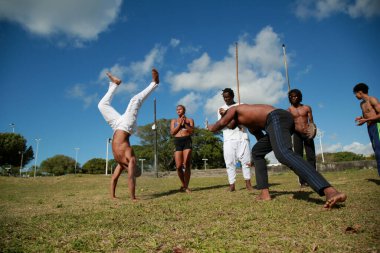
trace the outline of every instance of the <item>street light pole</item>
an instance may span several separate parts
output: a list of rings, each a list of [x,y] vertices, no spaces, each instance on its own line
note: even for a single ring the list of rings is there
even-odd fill
[[[36,143],[37,143],[36,152],[35,164],[34,169],[34,177],[36,177],[36,171],[38,156],[39,146],[39,142],[41,141],[40,137],[39,139],[35,139]]]
[[[141,174],[143,174],[143,170],[144,166],[143,168],[143,162],[147,159],[139,159],[140,162],[141,160]]]
[[[12,123],[8,125],[12,128],[12,132],[15,133],[15,123]]]
[[[76,147],[78,148],[74,148],[76,152],[75,165],[75,173],[76,175],[77,162],[78,152],[80,148]]]
[[[157,133],[157,127],[156,110],[156,97],[154,100],[154,129],[153,127],[154,133],[154,167],[156,174],[157,179],[158,177],[158,156],[157,152],[158,148],[157,145],[158,147],[157,138],[158,140]]]
[[[111,138],[107,138],[106,143],[106,162],[105,175],[108,175],[108,163],[109,147],[109,143],[113,142],[112,141],[112,140]]]
[[[20,153],[21,155],[20,170],[19,169],[20,176],[21,178],[21,172],[23,165],[23,153],[25,152],[19,151],[19,155]]]
[[[209,160],[205,158],[201,159],[204,161],[204,166],[206,171],[207,165],[207,161]]]

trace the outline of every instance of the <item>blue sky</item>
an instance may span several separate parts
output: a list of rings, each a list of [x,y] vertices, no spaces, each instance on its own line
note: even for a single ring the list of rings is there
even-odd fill
[[[370,87],[369,94],[379,98],[380,35],[380,2],[376,0],[260,1],[247,0],[231,1],[176,1],[68,0],[64,1],[56,0],[2,0],[0,6],[0,132],[11,132],[10,123],[15,123],[15,132],[22,134],[36,151],[36,138],[40,138],[38,163],[57,154],[62,154],[75,158],[75,148],[80,148],[78,152],[78,162],[83,164],[91,158],[106,158],[106,139],[112,136],[112,131],[98,111],[97,104],[107,89],[108,82],[104,74],[108,69],[124,81],[113,103],[117,110],[124,111],[131,96],[145,87],[151,79],[150,70],[153,66],[159,70],[161,78],[160,87],[146,100],[139,113],[138,126],[153,122],[153,98],[157,99],[157,118],[176,118],[175,106],[180,103],[187,107],[187,116],[194,118],[196,126],[203,126],[205,118],[215,122],[217,107],[223,104],[221,90],[227,87],[236,88],[235,43],[239,44],[239,74],[241,101],[245,103],[265,103],[286,109],[289,105],[286,94],[287,86],[281,45],[285,43],[291,88],[298,88],[303,92],[304,104],[312,106],[315,123],[324,133],[322,140],[324,152],[349,151],[364,154],[372,153],[366,127],[356,127],[353,119],[361,114],[359,103],[352,93],[353,86],[359,82],[366,82]],[[138,138],[132,137],[132,144],[138,144]],[[320,152],[319,139],[315,148]]]

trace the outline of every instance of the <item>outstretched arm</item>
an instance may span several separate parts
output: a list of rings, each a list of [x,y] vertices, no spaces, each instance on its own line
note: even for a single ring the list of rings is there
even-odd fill
[[[313,117],[312,110],[310,106],[307,106],[309,110],[308,111],[308,119],[309,123],[314,123]]]
[[[216,132],[222,129],[228,125],[230,124],[228,123],[235,124],[236,126],[236,122],[234,120],[235,112],[236,112],[236,108],[233,107],[228,110],[227,111],[222,118],[218,120],[215,124],[207,125],[207,128],[209,131]],[[231,123],[233,120],[235,123]]]

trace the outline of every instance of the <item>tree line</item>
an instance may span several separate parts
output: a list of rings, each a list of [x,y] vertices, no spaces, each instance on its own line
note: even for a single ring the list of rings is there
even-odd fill
[[[192,136],[192,169],[203,169],[204,163],[203,159],[207,159],[207,169],[221,168],[225,167],[223,155],[223,145],[221,132],[214,134],[202,128],[196,127]],[[15,133],[0,133],[0,173],[3,175],[18,175],[20,170],[21,160],[23,168],[35,158],[33,148],[26,145],[27,141],[22,135]],[[82,165],[76,164],[73,158],[63,155],[56,155],[41,162],[40,166],[36,169],[37,175],[60,175],[77,173],[96,174],[105,174],[106,160],[102,158],[95,158],[91,159]],[[157,159],[159,171],[166,171],[175,170],[174,155],[175,146],[174,148],[173,138],[170,134],[170,119],[161,119],[157,121]],[[143,159],[144,171],[148,171],[153,169],[154,157],[155,133],[152,129],[152,123],[143,126],[139,126],[136,134],[140,139],[140,145],[133,145],[137,160],[138,169],[142,170],[139,159]],[[339,152],[335,153],[324,153],[324,163],[333,162],[363,160],[374,160],[374,155],[367,157],[363,155],[350,152]],[[108,173],[111,173],[117,164],[112,158],[108,163]],[[322,162],[321,153],[317,157],[317,162]],[[29,172],[33,175],[34,171],[34,165]]]
[[[223,156],[223,143],[221,139],[221,133],[214,134],[204,129],[196,127],[192,139],[193,148],[192,155],[192,169],[202,169],[204,165],[204,159],[207,158],[207,168],[211,169],[216,168],[221,168],[225,166]],[[11,169],[2,172],[7,174],[18,175],[21,163],[21,157],[19,152],[23,152],[23,168],[35,157],[32,146],[26,147],[26,139],[19,134],[13,133],[0,133],[0,142],[1,146],[0,153],[0,167]],[[106,160],[102,158],[94,158],[81,165],[77,163],[76,167],[74,158],[59,154],[42,161],[40,165],[37,169],[37,175],[60,175],[76,173],[105,174]],[[158,171],[164,171],[175,170],[174,161],[174,153],[175,147],[173,142],[173,138],[170,134],[170,119],[161,119],[157,121],[157,153]],[[144,171],[153,170],[154,156],[155,133],[152,129],[152,123],[143,126],[139,126],[136,134],[140,140],[140,145],[132,145],[137,159],[137,166],[141,170],[141,164],[138,159],[144,159]],[[116,163],[112,158],[108,163],[109,173],[116,167]],[[30,169],[34,171],[34,165]]]

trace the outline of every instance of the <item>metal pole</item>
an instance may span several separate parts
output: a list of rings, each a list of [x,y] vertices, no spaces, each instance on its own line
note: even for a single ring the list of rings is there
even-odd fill
[[[23,164],[23,152],[21,151],[19,151],[19,154],[21,154],[20,170],[19,172],[20,174],[20,178],[21,176],[21,172]]]
[[[290,83],[288,74],[288,70],[286,57],[286,53],[285,44],[282,45],[283,50],[284,60],[285,68],[286,76],[288,87],[288,93],[290,90]]]
[[[105,171],[105,175],[108,175],[108,164],[109,148],[109,144],[112,140],[111,138],[107,138],[106,143],[106,164]]]
[[[36,177],[36,170],[38,157],[39,143],[41,141],[40,137],[39,139],[35,139],[36,143],[37,141],[36,155],[35,162],[34,173],[34,177]]]
[[[157,128],[156,111],[156,97],[154,100],[154,142],[155,140],[154,147],[154,167],[156,172],[156,176],[158,179],[158,172],[157,149]]]
[[[12,123],[8,125],[12,128],[12,132],[15,133],[15,125],[16,124]]]
[[[141,174],[143,174],[143,170],[144,166],[143,168],[144,164],[143,162],[147,159],[139,159],[141,162]]]
[[[236,41],[236,74],[237,86],[238,100],[238,104],[240,104],[240,88],[238,74],[238,44]]]
[[[76,152],[75,166],[75,173],[76,175],[77,161],[78,152],[80,148],[74,148]]]

